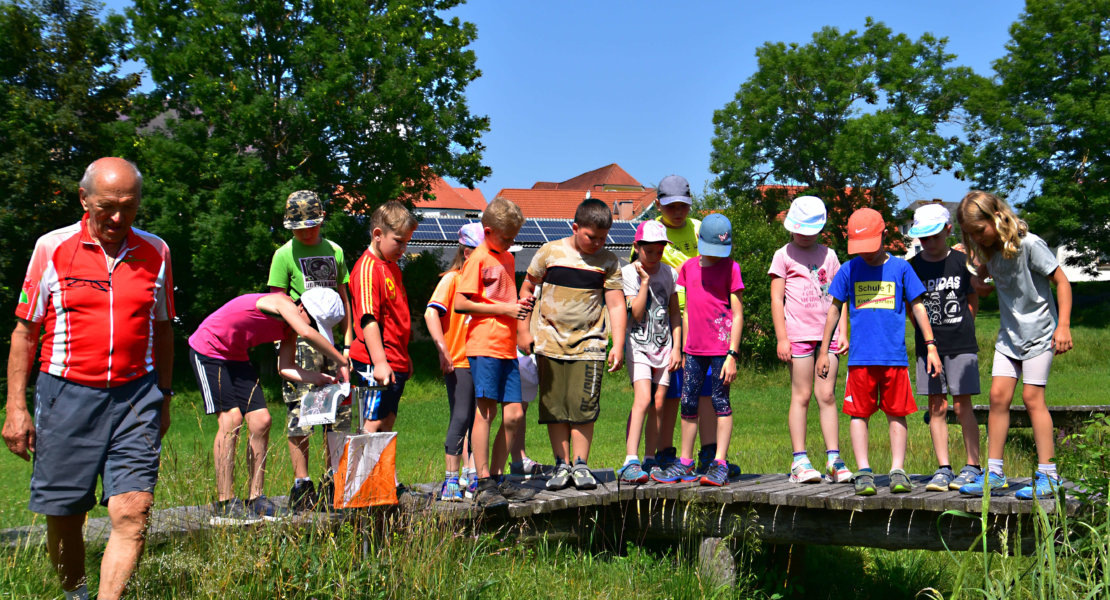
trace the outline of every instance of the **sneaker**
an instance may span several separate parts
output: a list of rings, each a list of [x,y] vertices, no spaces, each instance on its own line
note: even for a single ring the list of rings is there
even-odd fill
[[[541,477],[543,473],[542,465],[527,458],[523,463],[510,462],[510,474],[516,476],[520,476],[527,480]]]
[[[556,466],[555,472],[551,478],[546,483],[546,489],[550,491],[556,491],[564,489],[571,484],[571,469],[569,465],[563,462],[559,462]]]
[[[687,466],[677,460],[668,466],[658,475],[652,474],[651,479],[660,483],[672,483],[697,480],[701,478],[696,473],[693,464]]]
[[[851,481],[853,476],[851,471],[847,467],[842,459],[838,458],[827,464],[826,469],[827,477],[831,483],[841,483]]]
[[[956,476],[950,468],[945,467],[943,468],[938,468],[926,486],[926,490],[940,492],[949,491],[952,482]]]
[[[645,459],[641,466],[641,470],[650,475],[654,470],[659,468],[657,460],[653,457],[654,458]]]
[[[477,488],[478,478],[476,473],[472,472],[468,483],[465,489],[464,496],[467,499],[475,499],[477,492]]]
[[[1056,491],[1061,485],[1061,480],[1057,478],[1053,478],[1044,473],[1037,471],[1034,475],[1032,484],[1016,491],[1014,495],[1017,499],[1025,500],[1051,498],[1055,496]]]
[[[862,471],[855,474],[852,478],[856,495],[865,496],[871,496],[876,494],[876,489],[873,474],[869,472]]]
[[[728,470],[728,478],[732,479],[740,477],[742,473],[740,466],[726,461],[726,463]]]
[[[949,488],[951,490],[959,490],[960,488],[973,482],[975,478],[982,474],[982,471],[980,467],[969,465],[965,465],[951,482],[950,481]]]
[[[1005,475],[998,475],[994,473],[990,473],[986,474],[980,473],[972,482],[959,488],[959,493],[974,496],[983,496],[985,488],[989,488],[992,495],[999,490],[1003,490],[1008,488],[1008,483]]]
[[[213,515],[209,521],[211,525],[232,525],[256,523],[262,520],[260,516],[248,510],[241,499],[235,498],[223,501],[213,501],[212,508]]]
[[[440,490],[439,499],[446,502],[457,502],[463,500],[463,494],[458,477],[452,477],[444,481]]]
[[[574,467],[571,473],[574,485],[577,490],[591,490],[597,488],[597,482],[592,473],[585,462],[580,460],[576,460]]]
[[[254,498],[248,500],[245,504],[246,509],[265,520],[270,521],[275,521],[280,520],[283,516],[274,503],[263,494]]]
[[[538,491],[532,488],[517,484],[506,479],[498,484],[499,491],[504,498],[511,502],[525,502],[530,500],[535,497]]]
[[[646,483],[649,479],[649,473],[645,471],[638,460],[632,459],[618,470],[618,475],[620,483],[633,484],[641,484]]]
[[[476,479],[476,475],[474,471],[468,468],[463,467],[460,472],[459,483],[460,487],[464,489],[468,487],[472,479]]]
[[[705,475],[714,461],[718,444],[714,443],[712,444],[703,445],[698,452],[697,465],[694,470],[698,475]]]
[[[292,511],[297,512],[301,512],[314,509],[318,502],[318,497],[314,486],[311,480],[306,480],[295,482],[289,494],[289,505]]]
[[[913,487],[912,483],[903,469],[892,469],[889,474],[889,486],[891,493],[907,493],[912,491]]]
[[[707,472],[700,480],[701,485],[722,486],[728,484],[728,465],[726,461],[715,461],[710,464]]]
[[[795,462],[791,467],[790,480],[793,483],[817,483],[821,481],[821,474],[813,468],[812,464],[807,460]]]
[[[493,478],[482,478],[476,482],[476,491],[474,495],[474,502],[485,508],[494,508],[508,506],[508,501],[501,493],[498,485]]]

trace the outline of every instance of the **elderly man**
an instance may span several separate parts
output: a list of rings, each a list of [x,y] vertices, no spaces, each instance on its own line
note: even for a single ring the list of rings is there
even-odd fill
[[[102,559],[98,598],[119,598],[142,552],[158,469],[162,437],[169,425],[173,348],[171,320],[174,316],[169,250],[160,238],[131,227],[140,204],[142,177],[134,165],[120,158],[102,158],[89,165],[80,183],[79,196],[85,214],[79,223],[48,233],[37,241],[21,291],[9,356],[7,408],[2,434],[9,449],[27,461],[34,455],[29,509],[47,516],[47,549],[68,598],[87,598],[82,530],[86,514],[94,505],[98,475],[113,528]],[[34,402],[34,422],[28,412],[25,392],[40,334],[44,330]]]

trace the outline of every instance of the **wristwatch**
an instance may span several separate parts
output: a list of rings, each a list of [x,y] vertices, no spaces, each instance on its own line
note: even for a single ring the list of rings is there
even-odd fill
[[[175,392],[171,388],[167,388],[158,386],[158,390],[163,396],[167,396],[171,397],[175,396]]]
[[[740,353],[734,350],[729,349],[727,353],[728,356],[732,356],[736,361],[739,361],[740,357]]]

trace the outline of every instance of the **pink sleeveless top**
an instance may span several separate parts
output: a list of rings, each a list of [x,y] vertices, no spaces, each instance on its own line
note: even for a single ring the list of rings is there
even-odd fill
[[[270,293],[257,293],[240,296],[228,302],[205,319],[189,339],[189,346],[198,353],[208,357],[232,361],[248,361],[248,350],[255,346],[279,341],[284,338],[289,327],[281,317],[266,315],[257,309],[256,302]]]

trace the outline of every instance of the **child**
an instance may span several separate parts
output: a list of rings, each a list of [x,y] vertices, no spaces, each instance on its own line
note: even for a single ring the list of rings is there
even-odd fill
[[[921,331],[915,329],[915,345],[917,393],[928,397],[930,431],[939,466],[926,486],[928,491],[946,491],[959,488],[970,483],[981,474],[979,428],[972,408],[971,395],[980,393],[977,347],[974,319],[978,311],[978,296],[972,287],[965,253],[948,248],[947,241],[952,229],[949,211],[941,204],[927,204],[916,209],[909,236],[919,239],[923,250],[908,261],[926,289],[923,303],[927,311],[943,367],[943,377],[929,377],[926,372],[926,346]],[[948,449],[947,402],[946,394],[951,394],[961,423],[967,462],[957,476],[950,465]]]
[[[677,283],[687,289],[687,307],[682,326],[685,357],[681,406],[681,452],[679,460],[652,477],[656,482],[669,483],[698,480],[693,461],[694,439],[698,432],[699,391],[707,377],[712,381],[712,403],[716,418],[716,451],[706,473],[700,476],[701,484],[719,486],[728,483],[729,467],[726,458],[732,431],[732,413],[729,397],[730,385],[736,376],[738,352],[743,324],[742,291],[744,287],[739,264],[730,258],[732,244],[731,223],[721,214],[711,214],[702,222],[698,235],[700,256],[689,259],[679,270]]]
[[[1008,484],[1003,469],[1003,453],[1009,426],[1009,411],[1018,378],[1023,380],[1023,401],[1029,413],[1038,457],[1038,465],[1032,486],[1017,490],[1015,497],[1025,499],[1052,497],[1060,483],[1054,459],[1053,423],[1045,401],[1045,389],[1054,353],[1063,354],[1074,347],[1069,329],[1072,298],[1070,283],[1044,240],[1029,232],[1026,223],[1018,218],[1004,201],[989,193],[974,190],[961,201],[956,214],[970,255],[981,263],[978,275],[993,277],[999,300],[1000,328],[995,348],[990,397],[991,408],[988,423],[988,479],[981,475],[972,483],[961,487],[960,493],[980,495],[986,490],[1007,488]],[[1056,284],[1059,308],[1052,301],[1050,283]]]
[[[460,483],[459,475],[465,440],[473,423],[475,406],[473,381],[466,353],[466,316],[453,310],[458,278],[465,261],[484,240],[484,232],[481,223],[470,223],[459,229],[459,244],[454,259],[435,289],[424,314],[425,323],[438,351],[440,366],[447,390],[450,416],[445,443],[446,478],[441,488],[440,499],[444,501],[461,501],[463,497],[463,487]]]
[[[522,423],[520,379],[516,355],[516,320],[526,319],[531,309],[531,302],[516,298],[515,262],[508,250],[525,220],[519,207],[504,198],[495,198],[481,215],[485,239],[465,262],[457,284],[454,305],[454,311],[469,316],[466,338],[466,352],[475,388],[476,410],[471,436],[471,445],[478,477],[474,497],[477,503],[488,508],[507,505],[505,494],[511,486],[499,484],[492,476],[500,475],[506,460],[506,450],[495,447],[492,464],[490,460],[490,431],[499,403],[502,407],[502,421],[510,438]]]
[[[416,219],[399,201],[389,201],[378,207],[371,216],[371,243],[353,267],[349,287],[353,300],[353,320],[356,339],[350,350],[354,380],[352,391],[362,408],[363,433],[392,431],[405,384],[411,373],[408,345],[411,331],[411,318],[401,272],[397,262],[403,255],[417,225]]]
[[[622,482],[637,484],[645,483],[649,477],[638,459],[639,436],[644,430],[646,451],[654,456],[659,442],[659,423],[656,416],[672,415],[676,412],[678,399],[666,400],[671,374],[681,366],[681,349],[674,340],[681,340],[681,317],[676,288],[677,270],[660,262],[668,242],[665,226],[656,221],[645,221],[638,225],[634,241],[637,259],[621,269],[624,291],[631,317],[626,348],[628,355],[627,365],[634,392],[634,398],[626,440],[626,459],[618,473]]]
[[[853,477],[855,493],[864,496],[874,495],[876,491],[873,473],[868,460],[868,420],[880,408],[887,415],[892,457],[889,486],[892,493],[911,492],[912,485],[903,468],[907,442],[906,416],[917,410],[909,382],[905,341],[906,302],[910,304],[912,313],[926,340],[928,372],[937,377],[942,369],[926,311],[921,301],[925,289],[906,261],[889,255],[882,249],[883,233],[886,225],[880,213],[870,208],[860,208],[851,215],[848,222],[848,254],[859,254],[843,266],[834,278],[829,291],[833,298],[826,320],[821,346],[827,347],[839,320],[842,305],[847,301],[852,336],[856,338],[849,348],[849,363],[843,411],[850,416],[850,437],[859,469]],[[826,352],[817,358],[816,370],[819,377],[827,378],[830,371],[830,360]]]
[[[276,519],[275,505],[263,494],[265,460],[271,421],[256,370],[248,360],[248,349],[258,345],[280,341],[278,361],[279,373],[284,379],[315,385],[326,385],[337,381],[333,376],[300,368],[294,360],[297,337],[303,338],[322,354],[339,364],[339,381],[348,382],[347,360],[333,345],[332,328],[346,317],[340,296],[331,288],[319,287],[306,291],[296,303],[283,293],[243,295],[230,301],[206,318],[189,339],[190,359],[205,405],[206,414],[217,414],[218,430],[213,447],[217,481],[217,499],[214,503],[213,524]],[[245,420],[250,436],[248,449],[249,493],[246,503],[233,496],[234,456],[240,430]]]
[[[521,287],[521,302],[531,300],[534,288],[546,283],[538,303],[538,321],[534,338],[526,320],[518,324],[518,345],[523,353],[535,351],[540,384],[539,399],[539,423],[547,426],[556,464],[554,474],[546,484],[547,490],[560,490],[573,483],[578,490],[594,489],[597,484],[587,464],[595,421],[598,417],[601,381],[605,367],[607,338],[612,330],[613,348],[608,354],[609,372],[621,368],[625,338],[625,317],[623,287],[618,259],[613,253],[603,248],[612,222],[612,213],[603,201],[588,198],[577,206],[571,236],[545,244],[534,256]],[[608,328],[605,320],[606,308],[609,316]]]
[[[771,277],[771,310],[777,341],[777,357],[790,365],[791,381],[791,399],[788,414],[788,425],[793,451],[789,480],[796,483],[818,483],[823,477],[811,464],[806,451],[806,421],[811,394],[816,396],[820,423],[826,449],[826,473],[833,483],[847,481],[851,475],[839,454],[837,406],[834,395],[839,356],[847,352],[846,331],[847,312],[843,314],[838,325],[838,341],[826,348],[819,347],[825,320],[832,299],[828,292],[829,284],[841,267],[834,252],[818,242],[818,236],[827,221],[826,207],[818,197],[802,196],[793,201],[784,221],[784,226],[792,235],[792,241],[774,253],[768,273]],[[816,354],[829,354],[831,378],[817,378],[815,369]]]
[[[272,293],[286,293],[295,301],[308,289],[326,286],[339,292],[346,315],[351,315],[347,286],[349,278],[342,251],[338,245],[323,238],[320,232],[326,213],[316,193],[305,190],[292,192],[287,198],[284,220],[284,227],[293,231],[293,238],[274,252],[271,264],[268,285]],[[313,428],[299,425],[300,400],[313,386],[286,380],[283,384],[283,395],[288,415],[287,428],[288,444],[295,480],[289,495],[289,505],[295,512],[314,507],[317,503],[317,492],[308,473],[309,436]],[[296,365],[304,370],[334,372],[334,366],[302,338],[298,338],[295,355]],[[337,409],[335,425],[324,428],[351,431],[351,401],[348,395]],[[332,473],[335,466],[329,464],[320,489],[326,501],[330,501]],[[344,318],[344,349],[349,348],[352,338],[351,319]]]

